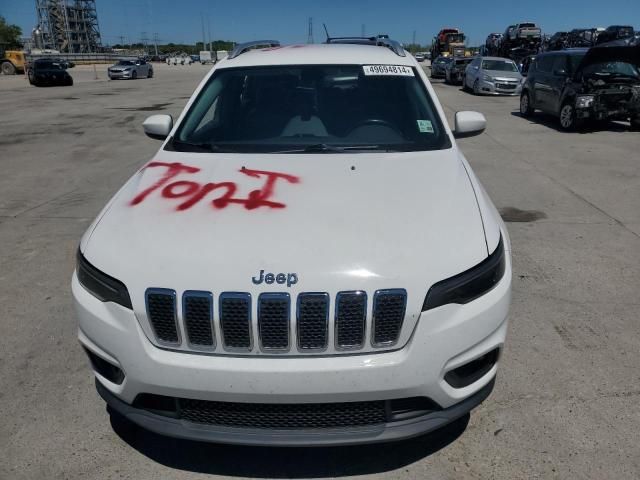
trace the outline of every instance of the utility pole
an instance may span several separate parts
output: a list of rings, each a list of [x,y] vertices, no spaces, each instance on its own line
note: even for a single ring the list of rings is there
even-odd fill
[[[212,41],[210,23],[210,18],[208,13],[207,15],[208,32],[209,46],[209,51],[213,51],[212,46]]]
[[[314,43],[313,30],[313,19],[314,18],[310,17],[308,19],[308,37],[307,42],[308,44],[312,44]]]
[[[201,12],[201,17],[202,35],[202,50],[205,50],[206,48],[206,42],[204,24],[204,17],[202,13]]]
[[[149,40],[147,36],[147,32],[142,32],[141,35],[141,43],[142,43],[145,54],[149,53],[147,52],[148,48],[147,49],[148,44],[148,40]]]
[[[152,34],[154,35],[153,40],[154,40],[155,52],[156,58],[158,55],[158,34],[156,33]]]
[[[416,32],[414,29],[413,33],[412,42],[412,49],[414,49],[415,51],[416,39]]]
[[[361,37],[366,37],[366,26],[367,25],[363,24],[361,26]]]

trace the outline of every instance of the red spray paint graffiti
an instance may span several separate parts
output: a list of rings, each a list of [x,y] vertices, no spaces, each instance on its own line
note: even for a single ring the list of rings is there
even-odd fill
[[[286,208],[285,204],[271,199],[274,194],[276,182],[281,179],[294,184],[301,182],[298,176],[283,173],[242,168],[240,172],[250,177],[263,181],[262,188],[250,191],[246,198],[235,197],[238,187],[236,183],[228,181],[217,183],[210,182],[202,184],[198,182],[187,180],[181,180],[171,181],[181,174],[191,174],[199,172],[199,168],[176,162],[171,163],[163,162],[151,162],[143,168],[165,167],[166,171],[154,184],[139,193],[131,200],[130,205],[135,206],[145,201],[153,193],[159,190],[162,197],[168,199],[184,199],[181,203],[176,206],[176,210],[181,211],[187,210],[215,192],[222,194],[210,200],[213,207],[219,209],[225,208],[230,204],[242,204],[246,210],[253,210],[260,207],[277,208]]]

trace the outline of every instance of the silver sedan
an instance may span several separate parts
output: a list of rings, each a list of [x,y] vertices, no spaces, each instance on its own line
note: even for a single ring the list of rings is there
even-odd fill
[[[141,59],[122,59],[108,68],[108,75],[111,80],[118,79],[135,79],[143,77],[148,78],[153,77],[153,69],[152,65]]]
[[[463,79],[463,88],[466,90],[471,90],[477,95],[486,94],[520,95],[522,86],[522,77],[515,62],[509,59],[497,57],[481,57],[477,56],[467,67]]]

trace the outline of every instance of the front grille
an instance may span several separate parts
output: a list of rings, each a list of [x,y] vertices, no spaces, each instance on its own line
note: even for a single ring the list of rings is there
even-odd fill
[[[191,345],[198,347],[213,347],[215,343],[214,341],[213,322],[213,301],[212,294],[208,292],[186,291],[183,296],[183,317],[188,340]]]
[[[328,326],[329,304],[329,295],[326,293],[306,293],[298,295],[297,316],[298,346],[301,350],[326,349],[328,342]]]
[[[406,290],[397,289],[395,290],[380,290],[375,293],[373,303],[373,344],[381,346],[395,344],[399,336],[404,318],[406,306]]]
[[[250,294],[245,292],[223,292],[215,301],[212,292],[188,290],[177,300],[175,290],[150,288],[145,294],[147,316],[152,335],[160,346],[173,347],[182,351],[240,354],[270,353],[279,355],[298,352],[306,355],[321,354],[347,354],[351,351],[372,351],[376,349],[393,347],[401,337],[406,309],[407,295],[405,289],[377,290],[373,297],[373,304],[369,308],[367,292],[361,291],[341,291],[335,297],[335,308],[331,308],[331,295],[325,292],[302,292],[293,302],[293,313],[289,293],[262,293],[254,306]],[[292,315],[296,324],[292,326]]]
[[[262,404],[219,402],[187,399],[179,399],[179,409],[181,418],[188,421],[201,424],[260,429],[318,429],[362,426],[384,424],[387,419],[385,401],[380,401],[316,404]]]
[[[234,349],[251,350],[252,345],[251,336],[251,296],[247,293],[224,293],[220,295],[219,303],[221,331],[225,348]]]
[[[336,327],[336,345],[340,348],[359,348],[363,346],[366,322],[366,315],[367,297],[365,292],[359,291],[353,292],[341,292],[337,294],[335,315]]]
[[[175,291],[167,289],[148,289],[146,293],[146,299],[147,315],[156,336],[160,342],[168,344],[179,344],[180,341],[177,328],[175,299],[176,295]]]
[[[290,301],[289,294],[283,293],[264,293],[259,296],[258,305],[258,323],[261,347],[266,350],[287,350],[289,347]]]

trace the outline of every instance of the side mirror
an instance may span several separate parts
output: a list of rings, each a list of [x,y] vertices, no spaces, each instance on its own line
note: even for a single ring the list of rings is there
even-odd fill
[[[460,111],[455,114],[455,128],[453,133],[455,138],[465,138],[481,134],[486,129],[486,119],[482,113],[471,111]]]
[[[159,114],[161,115],[153,115],[148,117],[143,123],[143,127],[145,134],[151,138],[161,140],[165,139],[170,133],[173,127],[173,120],[171,115]]]

